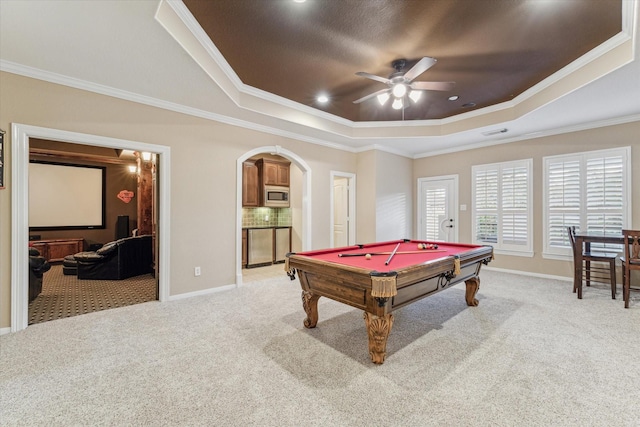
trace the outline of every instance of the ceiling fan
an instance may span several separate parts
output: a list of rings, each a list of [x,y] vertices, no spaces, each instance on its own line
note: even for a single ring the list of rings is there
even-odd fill
[[[430,68],[438,61],[434,58],[428,57],[422,57],[412,68],[405,72],[403,70],[406,64],[406,59],[399,59],[392,62],[392,66],[396,71],[388,78],[381,77],[365,72],[357,72],[356,75],[386,84],[388,88],[367,95],[353,102],[356,104],[363,102],[376,96],[381,105],[385,104],[392,94],[394,99],[392,106],[395,109],[402,109],[405,104],[405,96],[407,95],[416,103],[419,99],[423,91],[427,90],[446,91],[451,90],[455,84],[454,82],[428,82],[422,81],[414,82],[413,80]]]

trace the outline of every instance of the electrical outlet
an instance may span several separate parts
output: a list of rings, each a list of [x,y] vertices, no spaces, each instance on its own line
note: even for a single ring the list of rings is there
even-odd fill
[[[201,267],[195,267],[194,270],[194,276],[196,276],[196,277],[201,275]]]

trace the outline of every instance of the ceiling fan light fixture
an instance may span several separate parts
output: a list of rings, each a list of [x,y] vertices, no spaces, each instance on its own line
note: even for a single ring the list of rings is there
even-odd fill
[[[377,99],[381,106],[382,106],[387,102],[390,97],[391,96],[387,93],[384,93],[377,96]]]
[[[409,93],[409,96],[414,103],[417,103],[420,98],[421,98],[422,92],[423,91],[413,90]]]
[[[402,97],[406,94],[407,90],[407,86],[403,83],[398,83],[393,86],[392,91],[393,95],[397,98],[401,98]]]
[[[398,110],[403,108],[403,102],[401,98],[397,98],[393,101],[392,108]]]

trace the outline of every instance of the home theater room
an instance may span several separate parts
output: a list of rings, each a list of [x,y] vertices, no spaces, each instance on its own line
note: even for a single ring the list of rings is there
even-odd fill
[[[155,222],[152,218],[154,198],[153,184],[156,166],[155,154],[40,140],[30,139],[29,162],[29,240],[30,262],[36,266],[29,271],[29,324],[33,324],[111,308],[115,308],[157,299],[153,239]]]
[[[637,405],[640,303],[640,0],[0,0],[0,424],[4,426],[128,425],[321,426],[513,426],[638,426]]]

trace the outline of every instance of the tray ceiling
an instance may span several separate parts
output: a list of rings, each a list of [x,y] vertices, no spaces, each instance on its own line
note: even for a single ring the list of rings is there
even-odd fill
[[[354,122],[441,119],[511,100],[620,32],[622,8],[621,0],[565,0],[561,1],[539,0],[520,1],[506,0],[424,0],[420,1],[350,0],[311,0],[301,3],[290,0],[257,1],[253,0],[184,0],[185,5],[244,84]],[[394,71],[390,63],[397,59],[407,59],[406,71],[423,56],[436,57],[437,63],[418,77],[415,81],[454,81],[456,86],[449,92],[427,91],[417,103],[411,103],[403,110],[394,110],[389,102],[382,107],[374,97],[358,105],[352,102],[366,95],[387,88],[385,84],[356,76],[355,72],[364,71],[386,78]],[[329,102],[322,104],[315,99],[321,92],[329,96]],[[448,100],[451,95],[459,96],[456,100]]]

